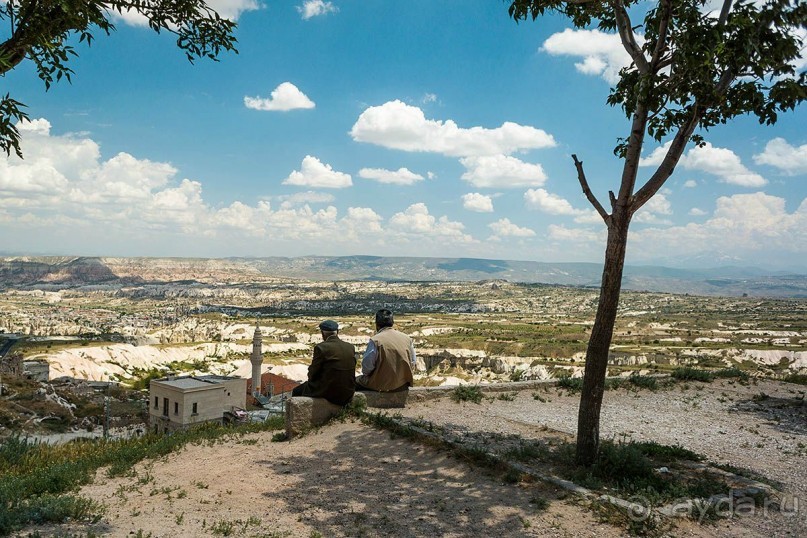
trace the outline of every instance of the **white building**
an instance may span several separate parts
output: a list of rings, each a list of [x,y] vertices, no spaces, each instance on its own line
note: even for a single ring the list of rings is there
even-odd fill
[[[150,428],[156,432],[170,432],[190,426],[207,422],[222,422],[225,412],[238,408],[244,409],[246,405],[246,379],[234,377],[211,375],[193,376],[169,377],[151,381],[149,388],[150,397],[149,402]]]

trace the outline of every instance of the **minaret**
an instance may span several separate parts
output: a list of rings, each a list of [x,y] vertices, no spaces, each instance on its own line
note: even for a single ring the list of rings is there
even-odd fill
[[[263,359],[262,354],[262,335],[257,320],[254,333],[251,358],[250,358],[252,366],[252,379],[253,395],[257,394],[261,394],[261,367]]]

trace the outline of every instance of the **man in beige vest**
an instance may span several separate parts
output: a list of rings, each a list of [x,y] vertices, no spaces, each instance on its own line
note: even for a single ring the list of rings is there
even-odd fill
[[[386,309],[381,309],[376,314],[375,321],[377,333],[370,339],[362,361],[362,374],[356,378],[356,390],[363,391],[395,392],[407,389],[413,382],[413,373],[416,369],[416,358],[413,343],[410,337],[392,328],[394,323],[392,312]]]

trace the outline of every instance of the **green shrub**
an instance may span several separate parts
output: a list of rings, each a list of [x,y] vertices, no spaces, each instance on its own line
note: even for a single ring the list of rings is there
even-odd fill
[[[558,378],[557,387],[567,390],[572,393],[580,392],[582,390],[583,382],[583,378],[575,378],[567,376],[563,376]]]
[[[634,386],[638,388],[641,388],[653,391],[658,388],[658,380],[654,377],[638,375],[632,375],[628,377],[628,381]]]
[[[714,371],[712,373],[715,378],[737,378],[743,380],[748,379],[749,375],[745,372],[736,367],[732,367]],[[807,379],[807,376],[804,377]]]
[[[455,402],[468,401],[479,404],[482,400],[483,396],[481,389],[477,386],[467,385],[459,385],[452,391],[451,397]]]
[[[150,382],[155,379],[165,378],[167,370],[154,368],[149,370],[137,368],[133,369],[133,379],[129,381],[129,385],[132,390],[149,390]]]
[[[653,476],[653,468],[649,459],[635,443],[624,443],[602,442],[597,460],[591,469],[591,473],[598,478],[610,483],[625,485],[640,480],[645,481]]]
[[[679,367],[674,370],[671,375],[674,379],[681,381],[697,381],[709,383],[713,381],[714,375],[712,372],[704,370],[688,367]]]
[[[791,374],[782,379],[786,382],[803,385],[807,385],[807,375],[803,374]]]
[[[536,442],[522,440],[518,445],[507,450],[503,455],[508,458],[520,461],[526,461],[538,459],[543,460],[549,457],[549,450],[546,445]]]
[[[620,494],[638,494],[654,502],[667,501],[683,497],[707,497],[725,490],[728,486],[720,479],[704,475],[694,480],[670,480],[654,469],[659,466],[668,466],[678,460],[702,460],[701,456],[679,446],[666,446],[651,442],[624,442],[602,441],[597,459],[590,468],[577,467],[574,463],[574,446],[570,444],[562,448],[561,455],[568,465],[567,477],[580,485],[596,489],[604,488],[614,489]]]
[[[613,378],[609,379],[606,379],[604,386],[605,390],[617,390],[622,387],[625,382],[624,378]]]
[[[645,442],[638,442],[632,443],[645,455],[656,459],[670,461],[682,460],[697,461],[702,461],[705,457],[679,445],[664,445],[650,441]]]

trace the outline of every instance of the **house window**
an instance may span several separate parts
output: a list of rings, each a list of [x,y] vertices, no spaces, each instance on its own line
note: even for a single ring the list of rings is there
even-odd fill
[[[179,414],[179,409],[178,402],[175,402],[174,405],[174,414],[177,415]]]
[[[192,405],[192,414],[196,415],[197,413],[198,415],[198,403],[194,402]]]
[[[168,398],[163,398],[163,402],[162,415],[166,417],[169,415],[169,402]]]
[[[154,409],[159,408],[159,397],[157,396],[155,396],[154,405]]]

